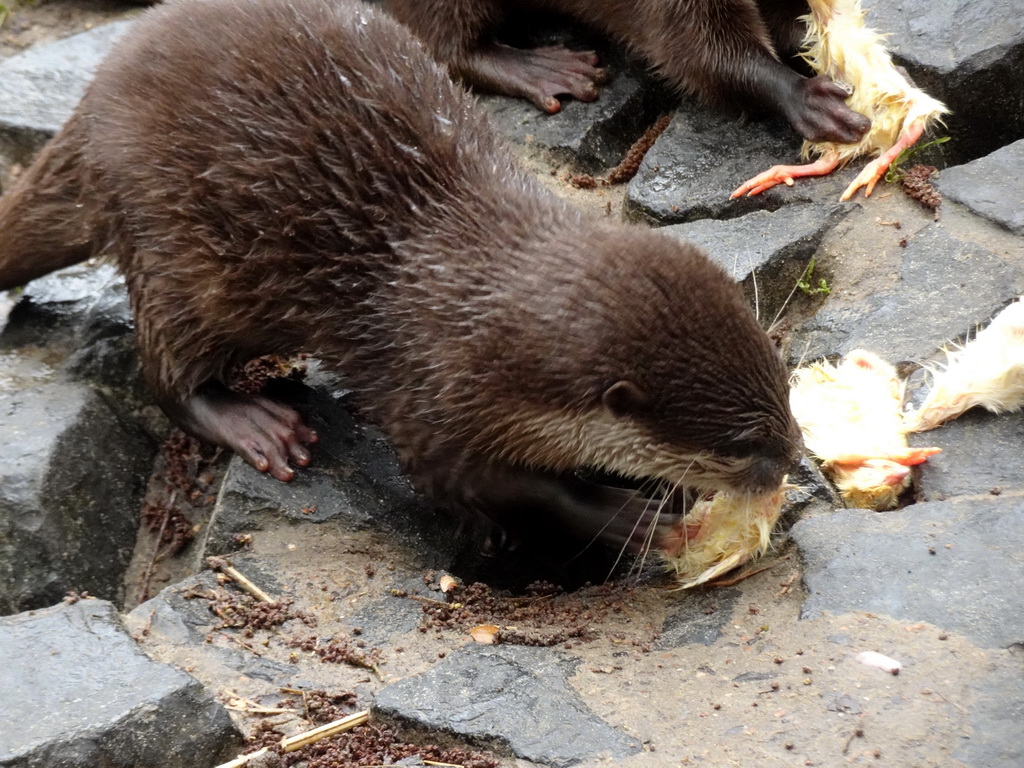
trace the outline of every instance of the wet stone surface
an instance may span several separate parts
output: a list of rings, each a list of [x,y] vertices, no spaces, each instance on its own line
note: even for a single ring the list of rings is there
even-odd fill
[[[4,435],[0,463],[0,612],[9,613],[53,604],[69,590],[89,591],[94,596],[118,600],[122,592],[122,580],[134,547],[143,478],[152,460],[153,447],[133,424],[121,421],[100,395],[85,385],[53,383],[29,389],[0,393],[0,434]]]
[[[383,689],[376,697],[375,710],[385,716],[400,718],[428,728],[455,732],[474,741],[503,741],[513,754],[540,764],[563,768],[603,754],[614,761],[639,752],[640,742],[617,731],[594,715],[571,690],[566,681],[572,667],[555,654],[541,649],[509,647],[470,647],[450,656],[425,675],[405,680]]]
[[[0,656],[5,661],[0,672],[0,765],[7,767],[104,765],[113,768],[130,768],[144,765],[156,768],[191,768],[198,754],[211,762],[229,757],[241,742],[228,714],[196,680],[177,669],[149,660],[124,630],[114,606],[102,601],[85,600],[28,614],[0,619]]]
[[[923,621],[965,635],[983,647],[1004,648],[1024,642],[1024,615],[1015,594],[1011,590],[992,589],[990,585],[1012,584],[1024,576],[1024,500],[1020,497],[965,499],[919,504],[884,514],[866,510],[847,510],[799,521],[791,531],[806,565],[804,580],[809,593],[803,609],[804,618],[813,618],[823,612],[870,611],[909,621]]]
[[[974,213],[992,221],[1018,235],[1024,235],[1024,138],[983,157],[961,166],[952,167],[943,171],[937,183],[939,190],[949,199],[962,204]]]

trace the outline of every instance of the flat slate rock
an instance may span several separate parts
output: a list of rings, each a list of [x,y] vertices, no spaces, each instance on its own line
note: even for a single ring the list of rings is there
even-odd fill
[[[742,284],[748,299],[755,304],[761,318],[769,323],[785,304],[795,284],[802,276],[824,237],[853,208],[843,205],[802,204],[789,206],[775,211],[760,210],[728,221],[709,219],[664,227],[662,231],[699,246],[717,263]]]
[[[974,213],[992,221],[1018,235],[1024,235],[1024,138],[974,161],[942,171],[937,183],[940,192],[947,198],[962,204]]]
[[[12,392],[0,392],[0,497],[0,612],[10,613],[57,603],[68,590],[88,591],[93,596],[119,600],[123,579],[135,544],[139,499],[155,448],[135,426],[120,419],[101,396],[84,384],[52,383]]]
[[[918,85],[947,104],[953,112],[946,118],[947,128],[936,128],[935,134],[954,137],[942,150],[956,163],[982,156],[1024,136],[1024,104],[1021,100],[1019,85],[1024,77],[1024,31],[1019,0],[865,0],[869,25],[887,34],[887,44],[899,62],[905,66]]]
[[[572,664],[552,650],[512,646],[490,646],[470,645],[452,653],[426,673],[394,683],[380,691],[373,706],[376,713],[421,727],[451,732],[473,743],[504,742],[516,757],[559,768],[604,755],[615,761],[642,750],[640,742],[612,727],[592,713],[566,682]]]
[[[783,206],[816,202],[830,205],[838,203],[839,196],[856,174],[858,163],[825,178],[798,180],[793,187],[781,185],[757,196],[730,200],[733,190],[750,178],[780,163],[798,163],[801,140],[785,123],[774,119],[744,124],[709,108],[686,101],[679,108],[668,127],[644,158],[639,170],[627,189],[625,208],[630,216],[654,223],[667,224],[684,223],[706,218],[721,219],[734,218],[760,209],[775,210]]]
[[[866,611],[912,622],[923,621],[963,635],[982,647],[1005,648],[1024,642],[1024,615],[1017,588],[1024,578],[1024,498],[995,497],[990,499],[965,499],[917,504],[897,511],[882,513],[865,510],[845,510],[799,521],[791,531],[805,563],[804,581],[808,594],[802,610],[803,618],[816,618],[823,610],[835,613]]]
[[[108,766],[112,768],[193,768],[216,765],[236,753],[242,740],[227,713],[195,679],[177,669],[149,660],[125,632],[112,605],[102,601],[87,600],[0,619],[0,712],[0,767],[35,768],[42,766]]]
[[[962,337],[978,323],[989,319],[1020,294],[1024,284],[1024,273],[977,244],[956,239],[938,224],[927,224],[902,250],[902,263],[888,290],[880,289],[869,297],[852,303],[832,294],[814,317],[794,332],[792,346],[806,360],[843,355],[856,348],[865,348],[894,363],[927,359],[943,344]]]
[[[1024,765],[1024,742],[1020,737],[1020,728],[1024,718],[1024,677],[1020,670],[1020,660],[1017,653],[1012,653],[992,673],[972,687],[976,700],[971,708],[971,720],[972,732],[967,742],[954,753],[953,757],[975,768],[1019,768]]]
[[[130,27],[131,21],[118,21],[95,28],[49,44],[35,46],[0,63],[0,151],[9,155],[11,160],[23,162],[60,128],[70,116],[101,61],[113,44]]]
[[[1024,492],[1024,462],[1020,461],[1021,449],[1024,444],[1024,412],[995,415],[980,408],[976,408],[934,430],[909,436],[911,444],[917,446],[937,446],[944,450],[918,467],[915,484],[920,501],[935,501],[948,499],[958,495]]]
[[[689,644],[713,645],[722,635],[722,630],[729,621],[734,607],[741,595],[739,590],[732,588],[721,588],[702,592],[694,590],[681,593],[678,603],[666,618],[656,645],[660,649],[667,649]]]

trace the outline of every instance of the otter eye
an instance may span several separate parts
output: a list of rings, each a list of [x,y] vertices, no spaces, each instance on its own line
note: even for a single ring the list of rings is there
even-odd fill
[[[633,415],[640,411],[647,402],[646,394],[633,382],[626,380],[620,380],[606,389],[602,396],[603,405],[616,416],[624,416]]]

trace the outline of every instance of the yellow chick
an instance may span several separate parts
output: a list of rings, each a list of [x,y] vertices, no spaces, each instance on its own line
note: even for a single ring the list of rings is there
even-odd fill
[[[960,415],[971,407],[980,406],[996,414],[1019,410],[1024,404],[1024,300],[1018,300],[999,313],[988,326],[960,349],[947,352],[948,361],[944,369],[935,373],[932,386],[925,400],[917,411],[907,415],[908,431],[926,431]]]
[[[771,532],[780,515],[784,491],[788,486],[784,483],[779,489],[767,494],[759,495],[718,492],[712,498],[699,500],[688,513],[661,542],[661,551],[668,567],[676,573],[680,589],[688,589],[703,584],[764,553],[769,548]]]
[[[941,449],[908,447],[902,414],[903,386],[893,366],[872,353],[862,350],[856,350],[849,353],[837,366],[827,362],[813,364],[795,371],[791,379],[790,405],[803,433],[806,447],[822,464],[823,469],[832,477],[844,500],[856,507],[884,510],[895,506],[899,495],[910,483],[910,466],[921,463]]]
[[[866,156],[874,157],[842,194],[841,200],[848,200],[863,186],[867,197],[899,153],[915,144],[929,126],[949,112],[943,104],[912,84],[893,63],[880,35],[865,25],[865,14],[859,0],[808,0],[812,12],[803,18],[808,27],[802,56],[818,74],[825,74],[852,87],[853,92],[847,103],[850,108],[870,118],[873,125],[857,144],[839,144],[831,142],[804,142],[802,153],[804,160],[816,155],[817,160],[807,165],[776,166],[744,183],[730,196],[755,195],[780,183],[792,186],[796,177],[826,175],[857,157]]]

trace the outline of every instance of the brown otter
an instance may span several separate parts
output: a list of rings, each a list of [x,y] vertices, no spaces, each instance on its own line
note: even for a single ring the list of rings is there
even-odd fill
[[[587,102],[598,97],[595,86],[605,78],[593,53],[550,47],[525,51],[492,41],[495,26],[510,12],[532,7],[565,13],[627,44],[673,87],[718,106],[766,109],[782,115],[805,140],[856,143],[871,125],[869,119],[844,105],[850,90],[825,76],[805,77],[783,61],[795,57],[805,32],[800,16],[810,12],[805,0],[446,0],[385,0],[385,6],[424,40],[436,57],[450,68],[451,74],[483,90],[527,98],[549,113],[561,109],[556,95],[568,94]]]
[[[70,122],[0,203],[0,288],[7,288],[100,250],[112,252],[128,282],[145,376],[165,411],[188,432],[234,450],[255,467],[285,481],[311,459],[305,445],[317,439],[294,410],[266,397],[232,392],[223,383],[232,366],[260,354],[307,351],[347,375],[363,407],[388,432],[417,485],[439,504],[489,518],[505,510],[513,522],[528,506],[561,516],[583,534],[636,545],[650,517],[645,497],[588,481],[576,474],[586,468],[669,485],[761,491],[777,485],[796,457],[799,435],[789,409],[785,368],[731,279],[696,248],[650,230],[586,218],[521,170],[469,95],[453,84],[406,29],[373,7],[341,0],[173,0],[146,13],[105,60]]]

